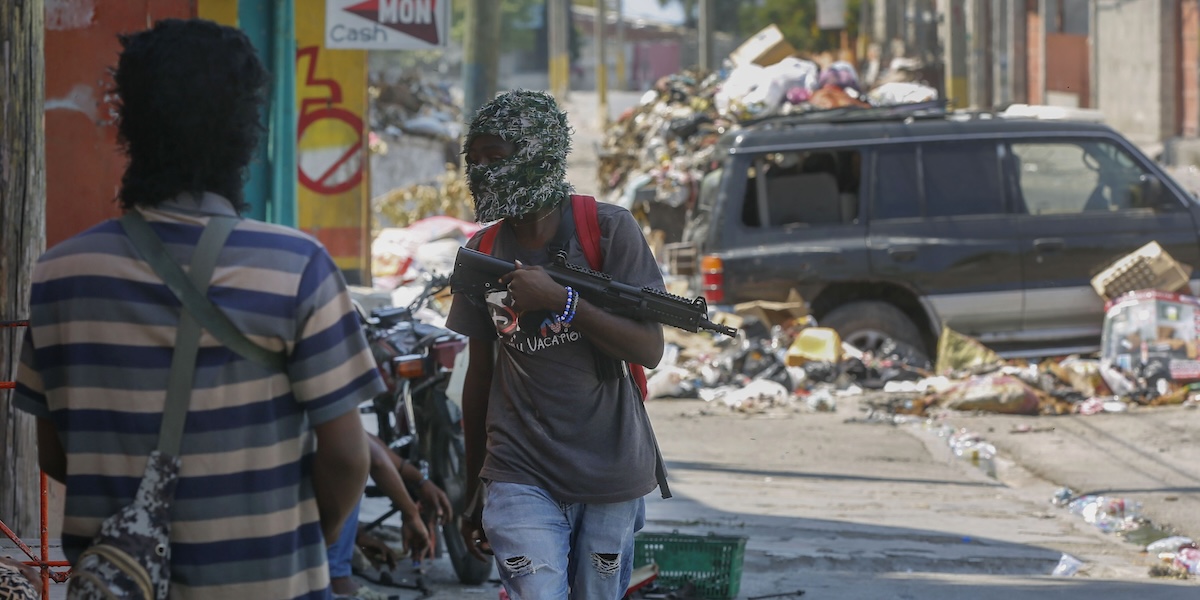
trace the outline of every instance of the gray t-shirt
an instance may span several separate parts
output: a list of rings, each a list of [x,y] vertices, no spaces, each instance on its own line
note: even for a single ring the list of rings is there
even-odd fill
[[[656,488],[657,445],[638,391],[630,377],[602,378],[597,372],[596,348],[572,326],[555,323],[549,318],[532,335],[521,330],[507,302],[507,291],[490,294],[484,306],[461,295],[455,296],[446,326],[475,340],[499,339],[487,416],[487,456],[480,476],[488,480],[539,486],[563,503],[605,503],[625,501],[641,497]],[[665,288],[660,271],[636,221],[628,211],[615,205],[597,203],[604,271],[617,281],[637,287]],[[531,251],[518,248],[510,228],[501,224],[492,253],[496,257],[532,265],[547,265],[551,258],[546,250]],[[567,244],[568,260],[576,265],[588,265],[577,236],[571,235]],[[563,216],[564,226],[574,228],[569,201]],[[478,248],[479,235],[468,242],[469,248]]]

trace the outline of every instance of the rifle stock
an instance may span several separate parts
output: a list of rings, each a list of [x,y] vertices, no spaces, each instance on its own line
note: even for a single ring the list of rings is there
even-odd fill
[[[544,270],[560,285],[572,287],[591,304],[615,314],[639,320],[656,322],[693,332],[706,330],[734,337],[738,330],[708,320],[706,299],[698,297],[691,300],[649,287],[637,288],[614,280],[607,274],[569,263],[565,252],[560,252]],[[476,296],[506,289],[500,278],[516,269],[516,264],[465,247],[459,249],[450,281],[452,292]]]

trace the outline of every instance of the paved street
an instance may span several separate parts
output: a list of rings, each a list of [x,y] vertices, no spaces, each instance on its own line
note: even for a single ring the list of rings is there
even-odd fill
[[[662,501],[655,492],[648,496],[648,532],[747,536],[740,599],[805,590],[804,598],[881,599],[969,598],[973,599],[1050,598],[1187,598],[1200,593],[1198,582],[1152,579],[1148,569],[1156,562],[1132,543],[1101,531],[1048,501],[1063,484],[1082,492],[1110,492],[1144,504],[1146,516],[1185,535],[1200,536],[1200,466],[1189,432],[1200,430],[1200,411],[1160,407],[1129,414],[1070,417],[955,416],[947,424],[980,432],[1000,449],[996,480],[954,456],[931,425],[864,422],[854,399],[842,399],[836,414],[783,410],[750,416],[696,400],[657,400],[647,405],[668,464],[674,498]],[[457,585],[446,559],[433,563],[426,577],[437,598],[496,597],[495,583],[474,589]],[[1064,552],[1086,563],[1073,578],[1050,577]],[[1031,426],[1033,433],[1012,433],[1019,426]],[[415,591],[399,590],[403,598],[420,597]]]
[[[944,441],[930,427],[845,422],[862,415],[845,399],[836,414],[781,413],[746,416],[698,401],[658,401],[649,406],[667,460],[677,499],[649,501],[650,530],[748,536],[742,598],[804,590],[807,598],[1012,598],[1178,598],[1200,593],[1195,584],[1151,579],[1147,571],[1152,562],[1137,546],[1105,533],[1048,502],[1059,485],[1072,485],[1085,492],[1100,472],[1105,481],[1138,481],[1127,493],[1138,500],[1144,495],[1138,467],[1111,454],[1090,452],[1092,437],[1048,434],[1008,435],[1010,418],[991,416],[965,418],[961,424],[983,432],[1001,448],[998,481],[951,455]],[[1172,490],[1183,532],[1197,532],[1196,462],[1172,470],[1191,490]],[[1073,578],[1049,578],[1064,551],[1087,563]],[[1096,425],[1074,417],[1038,417],[1037,426],[1068,430]],[[1127,430],[1153,429],[1163,414],[1124,415]],[[1137,440],[1120,437],[1121,427],[1112,421],[1100,427],[1137,455]],[[1179,426],[1200,424],[1196,411],[1173,415]],[[1042,479],[1033,473],[1061,473],[1063,478]]]

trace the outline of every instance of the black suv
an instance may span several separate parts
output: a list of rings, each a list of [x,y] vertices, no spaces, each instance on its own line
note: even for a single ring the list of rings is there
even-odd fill
[[[707,175],[681,244],[674,245],[667,257],[693,256],[692,285],[714,304],[785,299],[792,288],[802,293],[819,323],[837,329],[845,340],[865,350],[891,345],[919,360],[932,357],[943,325],[973,336],[1005,354],[1033,356],[1098,350],[1103,321],[1103,303],[1090,286],[1090,279],[1115,260],[1155,240],[1180,262],[1200,266],[1200,203],[1116,131],[1097,123],[1003,118],[995,115],[947,113],[943,110],[853,109],[760,122],[726,135],[717,145],[715,169]]]

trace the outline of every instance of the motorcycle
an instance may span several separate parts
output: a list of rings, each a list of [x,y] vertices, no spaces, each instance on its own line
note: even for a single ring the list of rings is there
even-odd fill
[[[471,556],[459,532],[465,506],[465,456],[460,407],[448,397],[447,388],[458,356],[467,345],[465,336],[422,320],[421,313],[435,296],[448,285],[448,278],[432,275],[407,306],[377,308],[368,312],[359,307],[368,341],[388,390],[378,395],[360,410],[369,420],[373,415],[379,438],[402,458],[417,466],[446,493],[454,509],[454,516],[442,528],[443,543],[436,545],[435,555],[448,554],[459,581],[469,585],[483,584],[491,575],[492,563],[478,560]],[[395,513],[394,509],[367,526],[373,529]]]

